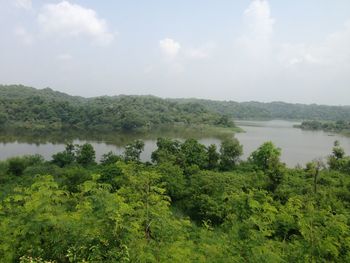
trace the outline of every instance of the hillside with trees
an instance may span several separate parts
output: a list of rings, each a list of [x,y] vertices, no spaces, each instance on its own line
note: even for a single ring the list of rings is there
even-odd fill
[[[309,163],[305,167],[287,168],[280,160],[281,150],[268,141],[251,154],[247,161],[241,161],[242,147],[236,139],[226,139],[218,149],[214,144],[207,147],[192,139],[182,142],[159,137],[157,143],[158,148],[152,153],[152,162],[142,163],[139,158],[144,146],[143,141],[135,141],[127,146],[123,155],[117,155],[112,152],[106,153],[101,160],[95,160],[95,150],[90,144],[78,145],[68,144],[65,150],[54,155],[51,161],[45,161],[39,155],[12,158],[0,163],[0,262],[42,263],[55,262],[267,262],[350,262],[350,159],[337,141],[326,163],[317,160]]]
[[[42,90],[21,86],[11,85],[13,86],[0,86],[0,126],[22,128],[33,130],[59,130],[64,128],[85,130],[110,131],[120,131],[147,130],[166,125],[212,125],[224,127],[234,127],[233,121],[218,113],[209,110],[204,106],[196,102],[178,103],[172,101],[151,96],[125,96],[86,98],[70,96],[66,94],[54,91],[48,88]]]
[[[332,106],[312,104],[309,105],[305,104],[296,104],[281,102],[272,102],[268,103],[256,102],[246,102],[224,101],[203,100],[195,99],[176,99],[175,101],[184,103],[191,102],[197,102],[204,106],[209,110],[237,119],[274,119],[297,120],[315,120],[332,121],[345,120],[350,121],[350,106]]]
[[[204,125],[224,127],[234,127],[233,119],[289,119],[335,121],[350,121],[350,107],[294,104],[279,102],[266,103],[252,102],[217,101],[194,99],[164,99],[152,96],[128,96],[124,95],[87,98],[72,96],[46,88],[41,90],[19,85],[12,85],[8,86],[0,85],[0,127],[24,128],[30,130],[57,130],[68,129],[104,131],[118,131],[151,130],[155,128],[170,125],[181,125],[186,126]]]

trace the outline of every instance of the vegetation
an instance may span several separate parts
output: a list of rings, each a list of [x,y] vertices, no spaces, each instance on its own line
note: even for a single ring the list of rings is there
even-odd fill
[[[105,131],[121,131],[148,130],[160,127],[164,125],[212,125],[224,127],[234,127],[232,120],[218,113],[208,110],[203,105],[194,102],[180,103],[151,96],[126,96],[87,98],[69,96],[69,95],[54,91],[49,88],[42,90],[16,85],[6,86],[0,86],[0,128],[13,127],[34,130],[60,130],[69,128],[71,129]]]
[[[195,99],[163,99],[152,96],[123,96],[87,98],[70,96],[66,94],[54,91],[48,88],[40,90],[19,85],[0,86],[0,128],[22,128],[35,131],[51,130],[62,131],[68,128],[82,131],[145,131],[171,125],[186,126],[206,125],[220,127],[234,127],[233,118],[240,119],[293,119],[327,121],[341,121],[346,122],[348,127],[350,119],[350,106],[334,106],[291,104],[280,102],[265,103],[253,102],[216,101]],[[327,126],[333,126],[329,122]]]
[[[333,122],[311,121],[305,121],[300,124],[302,125],[298,125],[295,127],[300,128],[306,130],[321,130],[329,132],[336,132],[341,133],[350,134],[350,121],[338,120],[340,121]]]
[[[158,149],[152,154],[152,162],[142,163],[139,157],[144,145],[140,140],[130,143],[122,156],[110,152],[105,154],[100,163],[96,163],[94,148],[90,145],[67,145],[65,150],[54,155],[51,161],[45,161],[39,156],[15,157],[0,163],[0,262],[7,262],[234,262],[350,262],[350,159],[337,141],[326,165],[317,160],[302,168],[287,168],[280,160],[281,149],[276,148],[271,142],[266,142],[253,152],[247,161],[241,161],[242,147],[236,139],[226,139],[218,149],[215,145],[206,147],[192,138],[182,142],[160,137],[157,142]]]
[[[269,103],[255,102],[248,102],[220,101],[189,99],[178,99],[174,100],[180,103],[196,102],[206,107],[209,110],[236,119],[263,119],[308,120],[336,121],[341,120],[350,121],[350,106],[331,106],[311,104],[312,105],[298,104],[294,104],[282,102],[273,102]]]

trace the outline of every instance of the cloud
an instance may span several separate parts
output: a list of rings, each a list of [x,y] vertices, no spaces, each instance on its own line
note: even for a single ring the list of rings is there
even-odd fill
[[[14,30],[14,35],[25,45],[32,45],[34,42],[34,38],[31,33],[28,32],[25,28],[21,26],[17,26]]]
[[[28,10],[32,9],[32,1],[30,0],[15,0],[14,3],[14,5],[18,8],[22,8]]]
[[[350,22],[345,22],[343,29],[340,30],[326,37],[324,41],[319,43],[320,44],[308,45],[303,43],[301,44],[283,44],[281,48],[281,52],[280,54],[285,64],[291,66],[295,67],[304,65],[331,66],[336,67],[344,65],[350,65]]]
[[[271,42],[275,20],[272,18],[269,3],[267,0],[253,0],[243,14],[243,18],[245,29],[244,34],[240,37],[238,39],[236,43],[241,50],[250,57],[256,59],[260,60],[264,59],[271,50]]]
[[[115,37],[114,34],[109,31],[106,21],[103,19],[99,18],[94,10],[86,8],[76,4],[72,4],[66,1],[63,1],[57,4],[48,4],[44,6],[41,12],[38,16],[38,21],[41,28],[45,33],[55,35],[66,37],[76,37],[83,36],[91,38],[96,43],[100,45],[107,45],[111,43]]]
[[[260,39],[265,40],[270,38],[273,32],[273,26],[275,22],[271,15],[270,7],[268,1],[264,0],[254,0],[244,12],[244,19],[249,29],[252,36]]]
[[[177,42],[172,39],[168,38],[166,38],[164,39],[159,41],[159,45],[162,52],[165,57],[169,59],[173,59],[178,55],[181,48],[181,45]]]

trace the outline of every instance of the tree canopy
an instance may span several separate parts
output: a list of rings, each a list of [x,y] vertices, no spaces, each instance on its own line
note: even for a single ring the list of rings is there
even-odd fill
[[[50,162],[37,155],[13,158],[0,162],[0,262],[42,263],[47,262],[126,262],[350,262],[350,158],[337,142],[326,164],[315,161],[305,167],[287,168],[280,160],[281,150],[270,142],[266,142],[255,151],[247,161],[240,160],[241,146],[235,139],[223,141],[219,147],[212,145],[207,147],[192,139],[184,141],[158,138],[158,148],[152,155],[152,162],[144,163],[138,157],[144,146],[140,141],[131,142],[128,153],[121,155],[110,152],[104,155],[100,163],[95,162],[94,150],[91,144],[77,145],[68,144],[63,152],[55,154]]]

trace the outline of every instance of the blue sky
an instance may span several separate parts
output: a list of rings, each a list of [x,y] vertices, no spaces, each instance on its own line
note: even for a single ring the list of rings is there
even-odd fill
[[[225,100],[248,101],[281,101],[340,105],[349,104],[350,85],[350,0],[311,0],[305,1],[249,0],[185,0],[170,1],[158,0],[136,1],[58,1],[0,0],[0,84],[19,83],[39,88],[50,87],[73,95],[92,96],[126,94],[150,94],[163,97],[193,97]]]

